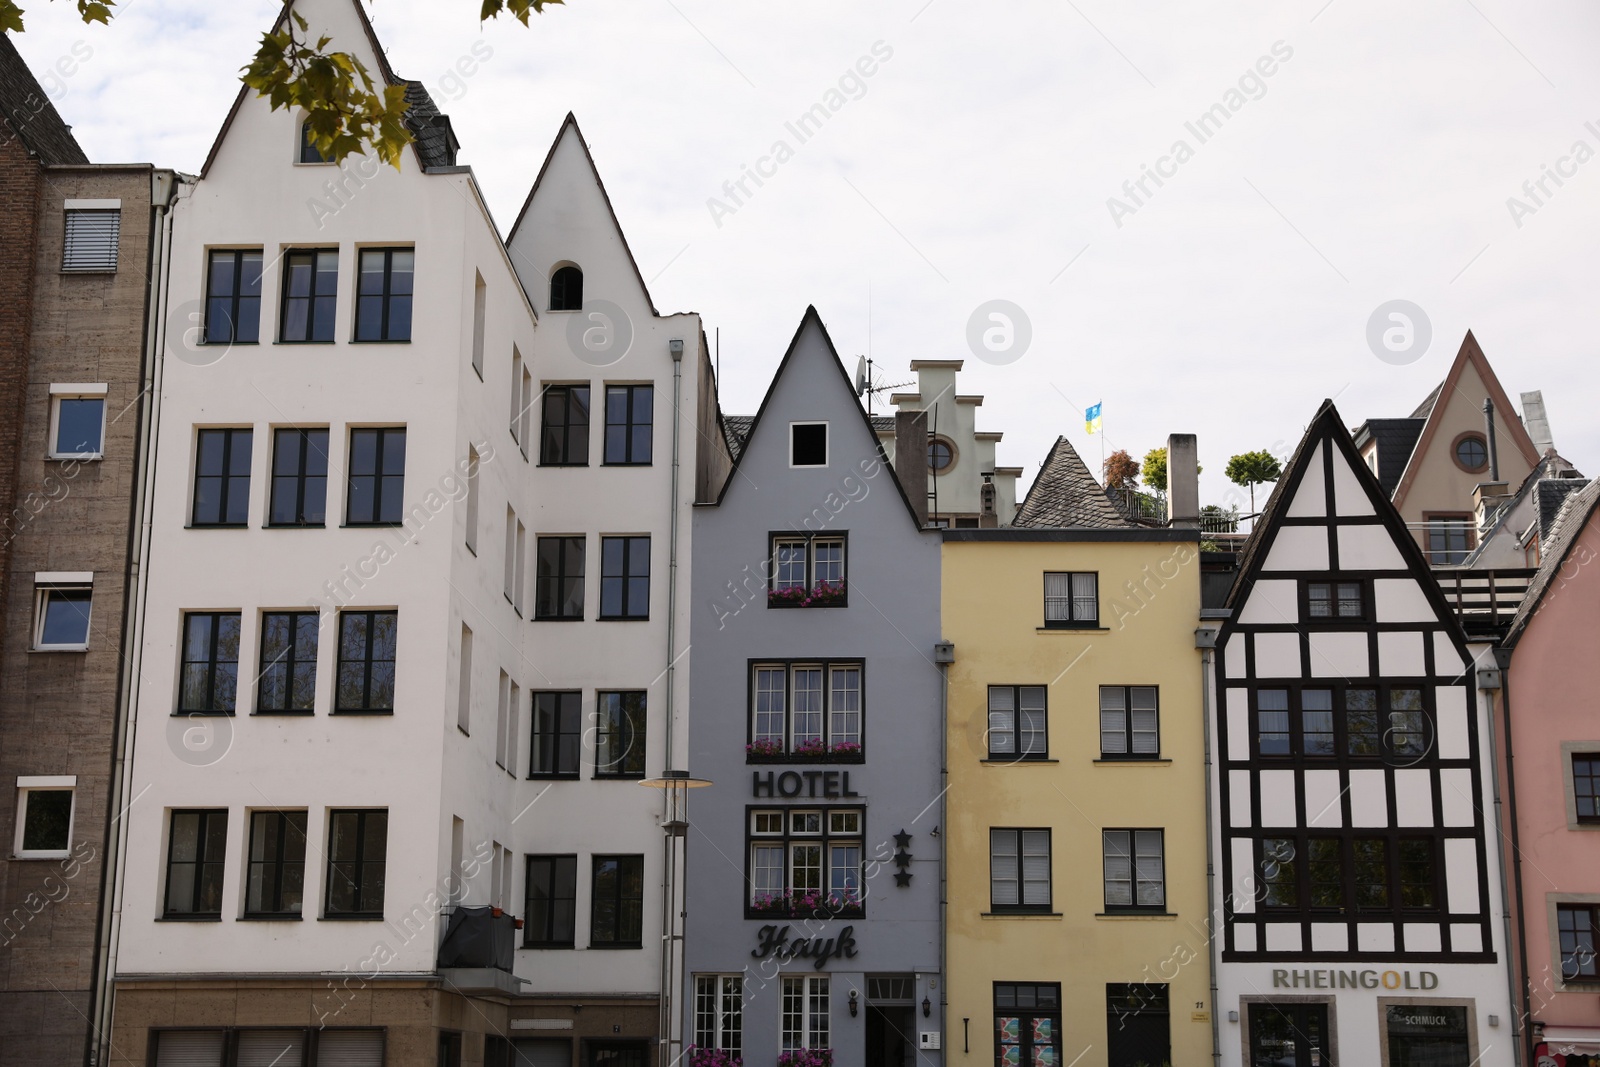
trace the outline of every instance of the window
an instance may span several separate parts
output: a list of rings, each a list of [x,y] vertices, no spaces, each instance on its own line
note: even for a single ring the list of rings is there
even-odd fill
[[[524,947],[572,947],[574,943],[576,888],[576,856],[529,855],[527,865]]]
[[[511,438],[520,444],[524,441],[524,424],[526,412],[526,403],[523,392],[525,373],[519,349],[513,345],[512,354],[512,369],[509,394],[510,398],[510,415],[508,425]],[[526,445],[522,449],[526,456]]]
[[[863,755],[863,662],[856,661],[820,663],[753,665],[751,729],[747,752],[752,757],[794,756],[814,760],[828,757],[855,760]]]
[[[155,1053],[152,1063],[158,1067],[224,1067],[225,1063],[238,1067],[249,1065],[271,1065],[275,1067],[294,1067],[313,1062],[307,1058],[307,1049],[315,1047],[315,1063],[320,1067],[378,1067],[383,1063],[385,1031],[381,1028],[341,1029],[318,1027],[314,1044],[310,1032],[304,1029],[211,1029],[151,1030]],[[224,1059],[231,1037],[234,1049],[233,1058]]]
[[[36,616],[33,648],[38,651],[80,651],[88,649],[92,608],[92,572],[39,572],[35,576]]]
[[[700,1049],[714,1049],[726,1051],[735,1059],[742,1056],[742,975],[695,975],[694,1046]]]
[[[457,726],[461,732],[470,736],[470,726],[472,695],[472,655],[473,633],[468,625],[462,624],[459,647],[458,706]]]
[[[1171,1061],[1169,987],[1165,984],[1107,984],[1108,1067],[1139,1067],[1143,1065],[1166,1063]]]
[[[1287,838],[1269,838],[1262,841],[1261,879],[1263,888],[1262,903],[1265,908],[1297,908],[1299,903],[1298,884],[1298,858],[1295,840]]]
[[[480,273],[475,272],[473,306],[473,331],[472,335],[471,364],[479,379],[483,379],[483,363],[486,317],[486,285]]]
[[[1427,736],[1427,717],[1423,704],[1423,690],[1411,688],[1393,688],[1388,691],[1389,703],[1388,727],[1383,740],[1394,758],[1419,759],[1426,755],[1430,746]]]
[[[1475,434],[1466,434],[1456,440],[1454,447],[1454,458],[1457,465],[1469,472],[1479,472],[1488,466],[1488,452],[1485,439]]]
[[[338,280],[338,249],[288,251],[284,256],[280,340],[284,343],[333,342]]]
[[[535,618],[576,620],[584,617],[585,537],[581,536],[538,537],[536,541],[537,562]]]
[[[1362,837],[1312,836],[1308,838],[1278,837],[1262,839],[1259,864],[1264,909],[1344,912],[1351,903],[1358,913],[1389,912],[1396,906],[1405,911],[1432,911],[1438,907],[1437,869],[1434,839],[1422,837]]]
[[[263,265],[263,253],[259,250],[228,250],[211,250],[208,261],[206,313],[203,338],[205,344],[257,343],[259,339],[260,307]]]
[[[1358,910],[1387,910],[1390,906],[1389,890],[1388,841],[1382,838],[1357,838],[1352,842],[1353,864],[1352,870]]]
[[[950,468],[954,461],[954,451],[952,445],[947,441],[941,438],[934,438],[929,441],[927,448],[929,470],[936,474],[941,474]]]
[[[521,454],[526,462],[529,455],[534,388],[532,375],[524,364],[521,368],[520,381],[515,387],[514,402],[517,409],[513,417],[514,436],[520,447]],[[520,364],[520,353],[516,357]]]
[[[1342,842],[1338,838],[1322,837],[1311,837],[1307,843],[1307,874],[1309,905],[1314,909],[1338,910],[1344,907]]]
[[[274,447],[269,524],[279,526],[321,526],[325,524],[329,434],[327,429],[280,428],[274,431]]]
[[[1402,686],[1378,688],[1353,686],[1340,688],[1262,689],[1256,692],[1255,735],[1258,754],[1265,757],[1331,758],[1342,752],[1351,757],[1417,761],[1430,753],[1431,745],[1423,689]]]
[[[1572,756],[1572,779],[1577,821],[1581,823],[1600,823],[1600,753],[1577,753]]]
[[[178,714],[234,714],[236,702],[241,615],[236,612],[197,612],[185,613]]]
[[[610,465],[649,465],[652,459],[653,385],[607,385],[606,392],[604,463]]]
[[[1435,909],[1437,900],[1434,854],[1434,842],[1427,838],[1402,838],[1398,843],[1399,897],[1401,907],[1405,909]]]
[[[480,459],[477,450],[469,446],[466,472],[465,545],[476,556],[479,515],[479,473]]]
[[[996,1033],[995,1044],[995,1067],[1058,1067],[1062,1063],[1061,1052],[1060,988],[1058,984],[995,982],[994,997]]]
[[[1051,831],[1047,829],[990,829],[991,886],[991,910],[996,912],[1007,911],[1025,911],[1048,912],[1051,906]]]
[[[783,976],[781,990],[782,1048],[786,1051],[802,1049],[826,1049],[830,1047],[829,1028],[829,976]]]
[[[551,276],[549,309],[553,311],[580,311],[583,303],[583,274],[577,266],[567,265],[558,268]]]
[[[551,385],[544,388],[542,416],[543,421],[539,464],[553,466],[586,466],[589,460],[589,423],[590,389],[588,385]]]
[[[1165,907],[1164,860],[1163,830],[1155,829],[1109,829],[1102,832],[1105,906],[1108,912],[1131,910],[1163,911]]]
[[[1363,582],[1306,582],[1308,617],[1314,619],[1325,619],[1358,620],[1365,618],[1363,591]]]
[[[406,449],[406,428],[355,429],[351,431],[350,467],[348,478],[346,524],[351,525],[397,525],[402,522]]]
[[[316,611],[300,612],[267,612],[262,615],[261,671],[258,683],[257,713],[313,712],[315,705],[316,673],[320,619]]]
[[[17,816],[12,855],[18,859],[48,859],[65,858],[70,855],[76,776],[22,776],[17,779]]]
[[[252,429],[202,429],[197,432],[197,443],[192,518],[193,526],[241,526],[247,523],[249,512],[249,487],[253,440]]]
[[[590,947],[640,947],[642,940],[643,886],[643,857],[639,855],[593,856]]]
[[[303,811],[256,811],[251,814],[250,847],[247,875],[245,915],[249,917],[297,916],[301,914],[303,898],[307,813]]]
[[[545,691],[533,693],[533,728],[529,777],[578,777],[581,749],[581,693],[576,691],[560,692]]]
[[[862,915],[862,884],[863,813],[858,809],[831,809],[813,810],[782,808],[751,810],[749,829],[748,913],[752,918],[764,915],[805,918],[837,914]]]
[[[393,249],[364,249],[360,251],[355,341],[410,341],[412,320],[414,251],[408,248]],[[481,350],[481,299],[475,306],[475,345]],[[477,358],[481,377],[481,352]]]
[[[207,810],[173,810],[170,817],[164,912],[166,918],[220,918],[227,833],[227,811],[223,809]]]
[[[1048,757],[1047,736],[1046,686],[988,686],[988,751],[990,759],[1044,759]]]
[[[384,902],[387,824],[387,809],[366,810],[335,810],[330,813],[328,886],[325,913],[327,917],[381,919]]]
[[[1100,729],[1102,758],[1159,758],[1158,686],[1101,686],[1100,691]]]
[[[642,691],[597,692],[596,777],[614,777],[643,778],[645,771],[646,737],[646,692]]]
[[[602,559],[602,578],[599,619],[644,619],[649,615],[650,540],[648,536],[601,537]]]
[[[309,120],[301,123],[300,129],[301,135],[298,162],[302,164],[323,164],[333,161],[323,156],[314,141]]]
[[[103,456],[106,394],[105,385],[51,385],[51,424],[49,432],[49,459],[95,459]],[[80,390],[87,395],[67,395]]]
[[[120,201],[109,201],[107,206],[91,201],[84,208],[76,208],[73,201],[68,201],[65,213],[65,227],[62,272],[113,273],[117,271],[120,234]]]
[[[1469,515],[1456,516],[1430,516],[1426,518],[1426,544],[1430,564],[1437,566],[1453,566],[1461,564],[1472,547],[1473,520]]]
[[[497,766],[505,769],[509,760],[507,749],[510,726],[510,720],[515,706],[511,703],[511,681],[505,670],[500,670],[499,675],[497,710],[495,759]]]
[[[846,569],[846,538],[842,535],[774,535],[771,540],[771,561],[768,603],[770,607],[804,607],[845,606],[847,602]]]
[[[344,611],[339,614],[340,634],[335,712],[393,713],[394,707],[395,671],[397,632],[397,611]]]
[[[1093,572],[1070,573],[1066,572],[1046,572],[1044,576],[1045,590],[1045,628],[1098,627],[1098,603],[1097,574]]]
[[[824,422],[790,423],[790,467],[826,467],[828,462],[828,424]]]
[[[1597,943],[1596,931],[1600,926],[1595,906],[1560,904],[1557,908],[1559,943],[1563,981],[1600,980],[1600,969],[1597,965],[1596,947]]]

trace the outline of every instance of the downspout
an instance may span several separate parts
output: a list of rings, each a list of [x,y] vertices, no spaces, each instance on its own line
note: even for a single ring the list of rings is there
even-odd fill
[[[1514,650],[1496,650],[1496,659],[1501,672],[1501,709],[1505,732],[1506,791],[1509,796],[1509,815],[1513,869],[1511,883],[1517,890],[1516,912],[1517,952],[1522,978],[1519,996],[1517,974],[1512,965],[1509,927],[1512,914],[1505,864],[1501,864],[1501,880],[1506,909],[1507,939],[1506,946],[1507,963],[1513,1000],[1512,1025],[1513,1050],[1518,1064],[1524,1051],[1532,1055],[1532,1044],[1525,1050],[1523,1045],[1532,1023],[1531,992],[1528,980],[1527,927],[1523,897],[1522,854],[1520,847],[1520,832],[1516,801],[1509,670]],[[1499,831],[1499,788],[1496,784],[1497,831]],[[1490,736],[1492,745],[1493,731],[1491,722]],[[1520,1000],[1520,1011],[1515,1007]]]
[[[171,210],[179,184],[176,172],[157,170],[152,173],[152,218],[143,376],[137,417],[139,421],[136,468],[129,537],[129,558],[126,570],[120,695],[107,807],[108,820],[102,868],[101,914],[92,1006],[96,1043],[90,1063],[107,1064],[114,1020],[113,978],[116,970],[125,874],[120,857],[126,853],[128,827],[126,794],[132,769],[130,750],[137,719],[137,702],[141,676],[138,668],[148,590],[143,574],[149,557],[152,523],[148,512],[155,485],[155,448],[160,410],[159,400],[162,378],[172,225]]]
[[[674,725],[676,606],[680,480],[682,362],[684,341],[672,338],[668,343],[673,364],[672,447],[669,523],[669,546],[666,623],[665,710],[665,770],[675,770]],[[668,831],[664,839],[664,861],[661,901],[663,930],[659,996],[658,1045],[667,1055],[658,1057],[657,1067],[677,1063],[679,1053],[674,1050],[674,1020],[675,954],[677,946],[675,915],[675,884],[678,859],[674,831]],[[663,827],[678,815],[673,810],[675,797],[673,787],[663,790]]]
[[[939,950],[939,976],[941,995],[940,1001],[941,1063],[948,1063],[947,1055],[949,984],[947,951],[948,897],[948,843],[951,830],[948,821],[949,753],[948,722],[949,675],[949,659],[953,659],[953,648],[948,655],[935,658],[947,661],[939,663],[941,677],[940,698],[940,829],[943,836],[939,851],[940,893]]]
[[[1209,995],[1213,1064],[1220,1064],[1221,1058],[1218,992],[1218,940],[1222,923],[1216,907],[1212,788],[1213,762],[1211,739],[1212,721],[1211,684],[1216,631],[1209,629],[1196,630],[1196,642],[1202,652],[1203,769],[1205,794],[1206,881],[1208,916]]]

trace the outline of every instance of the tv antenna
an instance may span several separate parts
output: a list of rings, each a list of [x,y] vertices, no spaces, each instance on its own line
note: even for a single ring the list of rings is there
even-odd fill
[[[898,383],[887,383],[876,377],[874,369],[874,361],[867,356],[859,356],[855,380],[855,390],[858,396],[866,396],[869,417],[873,412],[873,400],[879,394],[916,384],[910,381]]]

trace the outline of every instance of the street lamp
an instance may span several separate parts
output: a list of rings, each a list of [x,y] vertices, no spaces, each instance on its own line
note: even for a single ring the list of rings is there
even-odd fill
[[[673,1047],[681,1044],[673,997],[682,963],[681,954],[683,934],[679,923],[686,910],[679,906],[679,871],[687,829],[687,791],[712,786],[711,780],[692,777],[687,770],[666,769],[659,778],[644,778],[638,785],[663,790],[664,802],[661,826],[664,833],[664,869],[661,898],[662,918],[662,950],[660,972],[658,1043],[662,1046],[660,1064],[676,1063],[681,1050]]]

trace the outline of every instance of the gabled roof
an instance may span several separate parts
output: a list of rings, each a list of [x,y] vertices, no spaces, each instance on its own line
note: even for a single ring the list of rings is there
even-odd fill
[[[9,34],[0,34],[0,103],[8,124],[29,152],[46,165],[88,164],[89,160],[26,63],[16,49]]]
[[[1114,505],[1099,482],[1095,479],[1066,437],[1060,436],[1052,447],[1027,493],[1012,524],[1018,527],[1083,527],[1101,529],[1124,528],[1133,526]]]
[[[814,306],[808,306],[755,415],[751,417],[739,449],[713,506],[720,506],[734,482],[746,452],[744,445],[752,438],[776,392],[808,325],[815,324],[851,404],[859,415],[876,451],[879,460],[901,499],[914,526],[923,530],[922,522],[906,494],[864,408],[855,399],[854,384],[847,373],[827,330]],[[725,433],[733,433],[726,423],[744,418],[740,416],[724,416]]]
[[[538,174],[511,229],[504,240],[507,247],[511,245],[548,170],[559,146],[569,127],[577,139],[617,233],[622,246],[653,315],[660,316],[632,251],[590,150],[573,113],[569,111],[549,150]]]
[[[1236,610],[1251,592],[1291,501],[1302,484],[1312,457],[1320,455],[1316,445],[1324,443],[1333,454],[1332,463],[1345,462],[1393,543],[1441,622],[1447,623],[1451,637],[1466,662],[1470,662],[1458,618],[1448,605],[1415,538],[1410,534],[1400,514],[1358,452],[1331,399],[1324,401],[1304,434],[1253,529],[1240,558],[1239,573],[1229,593],[1226,607]],[[1236,619],[1231,618],[1223,625],[1224,636],[1232,631]]]
[[[1494,538],[1529,497],[1534,497],[1537,510],[1535,526],[1538,536],[1542,539],[1544,530],[1548,529],[1548,521],[1567,493],[1582,487],[1587,480],[1555,476],[1557,471],[1571,470],[1571,465],[1553,451],[1541,458],[1514,495],[1498,507],[1493,519],[1479,536],[1477,545],[1461,563],[1461,567],[1470,569],[1475,566]],[[1553,504],[1547,505],[1543,487],[1547,484],[1558,488]]]
[[[380,79],[387,86],[402,85],[406,86],[406,99],[411,106],[404,122],[415,138],[410,147],[420,168],[455,166],[455,153],[459,148],[448,118],[440,112],[422,82],[400,78],[392,68],[371,24],[361,0],[349,0],[356,12],[376,62]],[[201,170],[200,177],[205,178],[234,120],[252,90],[242,85],[234,103],[216,137]],[[283,6],[270,32],[279,32],[287,20],[293,0]]]
[[[722,420],[725,439],[732,457],[736,460],[742,452],[749,435],[755,416],[745,415],[723,415]],[[887,433],[892,436],[895,426],[894,417],[873,415],[868,417],[873,430],[880,435]]]
[[[1538,612],[1556,577],[1563,569],[1582,531],[1588,526],[1600,505],[1600,479],[1589,482],[1581,491],[1569,495],[1564,499],[1548,540],[1542,550],[1541,564],[1513,620],[1503,645],[1507,650],[1514,649],[1532,619]]]
[[[1537,482],[1538,534],[1541,544],[1553,536],[1563,505],[1572,495],[1581,491],[1590,481],[1579,477],[1547,478]]]
[[[1539,463],[1539,453],[1510,402],[1470,329],[1444,381],[1417,410],[1419,414],[1426,410],[1426,422],[1406,468],[1392,495],[1395,507],[1401,507],[1418,474],[1421,464],[1438,434],[1449,405],[1439,402],[1457,389],[1465,368],[1470,364],[1481,379],[1495,408],[1497,437],[1500,447],[1512,446],[1523,456],[1530,467]]]
[[[1433,388],[1423,401],[1411,412],[1410,419],[1426,419],[1432,412],[1446,383],[1442,382]]]
[[[1390,418],[1370,419],[1357,430],[1356,437],[1358,444],[1364,444],[1367,438],[1375,442],[1378,465],[1377,470],[1378,478],[1386,493],[1392,496],[1408,464],[1426,421],[1424,417],[1407,418]],[[1431,411],[1432,396],[1427,405]]]

